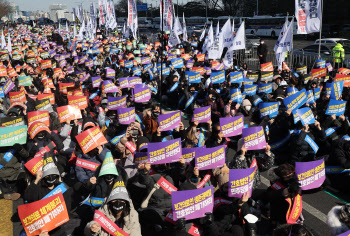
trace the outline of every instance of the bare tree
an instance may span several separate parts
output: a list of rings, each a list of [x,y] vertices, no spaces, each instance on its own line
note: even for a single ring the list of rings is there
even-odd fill
[[[6,0],[0,0],[0,19],[5,16],[11,13],[12,13],[13,10],[11,6],[10,7],[10,3]]]

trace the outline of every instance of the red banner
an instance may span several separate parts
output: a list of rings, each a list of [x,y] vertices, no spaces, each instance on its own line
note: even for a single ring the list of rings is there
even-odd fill
[[[24,228],[27,236],[31,236],[38,235],[43,231],[50,231],[69,221],[69,218],[67,209],[62,193],[59,193],[47,198],[31,203],[18,206],[18,214]]]
[[[348,75],[336,74],[335,80],[333,81],[339,81],[350,82],[350,75]]]
[[[32,123],[30,127],[29,125],[28,132],[29,134],[32,139],[40,132],[43,131],[48,131],[46,132],[51,133],[51,132],[47,125],[39,121],[35,121],[37,122]]]
[[[9,92],[10,103],[17,102],[22,102],[27,101],[25,94],[25,91],[21,91],[17,92]]]
[[[43,158],[44,154],[48,152],[53,150],[56,146],[54,142],[52,140],[48,145],[35,154],[34,158],[40,157]]]
[[[77,158],[76,161],[76,166],[77,166],[87,169],[94,171],[101,165],[93,162],[88,161],[84,159]]]
[[[49,127],[50,126],[49,113],[48,111],[34,111],[32,112],[28,112],[27,116],[28,118],[28,127],[30,127],[34,122],[38,121],[43,123]]]
[[[168,193],[171,195],[172,190],[173,191],[177,191],[177,188],[168,181],[163,177],[162,177],[158,180],[157,184],[161,187]]]
[[[111,235],[124,236],[128,236],[130,235],[126,233],[113,222],[106,217],[103,213],[97,210],[95,210],[95,212],[93,220],[100,224],[102,228],[106,231]]]
[[[69,95],[67,96],[68,100],[68,105],[76,105],[78,106],[80,110],[86,108],[88,105],[88,101],[86,96],[71,96]]]
[[[84,154],[90,151],[100,145],[106,144],[108,142],[107,141],[103,134],[98,126],[96,126],[85,131],[76,136],[76,140],[77,140],[80,146],[84,153]]]
[[[59,119],[61,123],[65,122],[68,120],[81,119],[82,117],[81,111],[77,105],[69,105],[65,106],[57,107],[57,111]]]
[[[322,77],[326,76],[327,72],[327,68],[320,68],[318,69],[313,69],[311,70],[312,78],[313,79]]]
[[[43,158],[41,156],[37,156],[39,157],[36,157],[30,160],[24,165],[28,170],[29,171],[34,175],[36,175],[37,171],[41,169],[43,165]]]
[[[273,66],[272,62],[267,62],[269,63],[261,64],[261,71],[273,71]]]

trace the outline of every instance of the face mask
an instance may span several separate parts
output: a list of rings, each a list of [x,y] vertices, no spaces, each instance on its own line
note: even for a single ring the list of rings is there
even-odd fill
[[[155,111],[157,112],[152,112],[153,116],[158,117],[160,113],[160,112]]]
[[[114,213],[112,214],[116,215],[121,212],[123,211],[126,206],[126,203],[117,200],[116,202],[110,202],[109,207],[109,209]]]
[[[50,187],[54,185],[55,185],[55,182],[56,184],[58,180],[58,176],[56,175],[50,175],[44,178],[44,179],[48,187]]]
[[[114,177],[113,175],[105,175],[104,178],[106,182],[111,183],[109,182],[113,181]]]
[[[246,106],[245,109],[249,112],[251,110],[251,106]]]
[[[264,44],[264,42],[261,42],[261,44]]]
[[[117,117],[114,115],[109,116],[110,119],[115,119]]]
[[[216,97],[213,96],[211,99],[214,101],[216,100]]]
[[[37,137],[39,140],[43,140],[45,136],[45,134],[39,133],[37,136]]]

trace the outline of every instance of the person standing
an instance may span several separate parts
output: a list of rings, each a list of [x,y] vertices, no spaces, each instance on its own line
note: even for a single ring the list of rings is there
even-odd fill
[[[257,53],[260,63],[261,64],[267,63],[266,62],[266,61],[268,50],[267,46],[264,44],[264,40],[262,39],[260,39],[260,44],[257,49]]]
[[[342,44],[341,43],[337,43],[337,44],[332,50],[332,55],[334,59],[334,65],[336,69],[340,68],[344,59],[345,55],[345,51]]]

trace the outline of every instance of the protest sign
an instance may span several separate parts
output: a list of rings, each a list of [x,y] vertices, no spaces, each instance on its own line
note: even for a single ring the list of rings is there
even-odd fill
[[[241,90],[238,88],[234,89],[231,89],[230,92],[230,100],[231,98],[232,102],[236,102],[240,104],[243,100],[242,93],[241,95]]]
[[[287,97],[283,99],[283,101],[287,109],[291,109],[292,111],[297,109],[306,103],[307,99],[306,90],[304,89],[300,91]]]
[[[27,140],[27,126],[25,125],[21,126],[9,127],[0,127],[0,147],[5,147],[12,146],[17,143],[20,144],[26,144]]]
[[[126,233],[113,222],[100,211],[99,210],[95,210],[94,216],[93,220],[99,224],[105,231],[107,231],[109,235],[124,236],[128,236],[130,235]]]
[[[189,82],[190,83],[200,83],[201,81],[201,76],[199,72],[191,71],[185,71],[185,77]]]
[[[210,76],[211,82],[214,84],[223,83],[225,80],[225,71],[220,71],[222,72],[212,72]]]
[[[242,114],[241,116],[231,117],[220,118],[220,129],[222,133],[223,131],[224,137],[228,137],[240,135],[242,134],[242,131],[244,127],[244,117]]]
[[[185,218],[187,220],[205,217],[205,213],[211,213],[213,210],[213,194],[214,196],[213,186],[209,186],[207,187],[193,190],[177,191],[172,192],[172,202],[173,216],[173,220],[176,221],[181,218]]]
[[[131,108],[117,108],[118,119],[120,124],[124,124],[125,125],[130,124],[130,123],[135,121],[135,108],[133,107],[129,107]]]
[[[107,99],[107,108],[110,110],[117,110],[118,108],[122,108],[126,107],[127,95],[120,97],[112,97],[108,96]]]
[[[26,96],[26,94],[24,90],[23,91],[13,92],[9,92],[9,95],[10,103],[17,102],[22,102],[27,101]]]
[[[110,80],[107,80],[103,81],[103,86],[105,93],[118,93],[119,91],[118,87]]]
[[[259,104],[260,118],[262,118],[268,116],[271,118],[276,117],[278,114],[279,107],[279,103],[277,102],[262,102],[260,103]]]
[[[75,86],[74,83],[59,83],[59,89],[61,93],[67,94],[67,88],[69,87],[73,87]]]
[[[57,107],[57,111],[60,122],[61,123],[68,121],[66,120],[72,121],[70,120],[81,119],[82,117],[82,115],[80,110],[78,106],[76,105],[69,105],[65,106]]]
[[[207,106],[205,107],[195,108],[193,113],[192,122],[197,121],[200,123],[204,123],[210,120],[211,120],[211,106]]]
[[[176,69],[182,68],[184,66],[183,59],[181,58],[173,58],[175,59],[171,59],[171,66],[175,68]]]
[[[261,64],[261,71],[273,71],[274,69],[273,70],[273,66],[272,62],[268,62],[268,63]]]
[[[38,235],[44,231],[50,231],[69,221],[68,211],[62,193],[59,193],[41,200],[26,204],[18,206],[18,214],[24,228],[27,236],[31,236]]]
[[[93,77],[91,78],[92,82],[93,88],[97,88],[101,85],[100,84],[102,81],[101,77]]]
[[[3,90],[5,95],[9,93],[15,86],[15,85],[11,79],[8,79],[3,86]]]
[[[301,185],[301,190],[306,190],[318,188],[322,185],[326,178],[325,167],[324,159],[322,158],[321,160],[306,162],[296,162],[295,165],[295,172],[297,179],[297,180]]]
[[[343,83],[345,82],[341,81],[337,81],[339,82],[332,82],[330,97],[332,99],[339,99],[341,97],[343,89]]]
[[[30,125],[37,121],[44,123],[45,125],[49,127],[50,125],[50,121],[49,112],[47,111],[35,111],[31,112],[28,112],[27,116],[28,118],[28,127],[32,126]]]
[[[308,124],[308,125],[316,123],[315,122],[315,118],[311,109],[307,107],[299,109],[296,110],[296,111],[303,125]]]
[[[79,108],[81,110],[88,107],[88,100],[86,96],[77,96],[69,95],[67,96],[68,100],[68,105],[77,105]]]
[[[131,87],[136,85],[138,84],[142,84],[142,79],[139,77],[129,77],[128,80],[129,84]]]
[[[196,167],[200,170],[205,170],[219,168],[223,167],[225,163],[225,146],[223,145],[221,146],[210,148],[203,148],[196,150],[195,159],[195,167]]]
[[[243,81],[243,73],[239,71],[240,72],[231,72],[230,75],[230,82],[233,83],[242,83]]]
[[[49,99],[52,106],[53,105],[55,104],[55,98],[54,93],[48,93],[46,94],[38,94],[37,96],[37,100]]]
[[[321,68],[317,69],[311,69],[311,71],[312,79],[319,78],[326,76],[327,72],[327,68]]]
[[[274,74],[273,71],[269,72],[265,72],[263,71],[262,70],[261,75],[260,81],[272,81],[273,79]]]
[[[20,117],[6,117],[0,118],[0,126],[3,127],[12,127],[25,125],[24,117],[22,116],[18,116]]]
[[[272,83],[269,83],[265,84],[259,84],[258,87],[258,93],[264,93],[269,94],[267,93],[272,93],[273,86]]]
[[[242,137],[244,141],[244,145],[247,150],[257,150],[266,148],[266,143],[264,131],[262,126],[258,126],[256,127],[246,128],[242,130]]]
[[[148,146],[148,160],[152,165],[168,163],[177,162],[182,155],[181,141],[180,137],[179,139],[176,139],[168,141],[155,143],[149,143]]]
[[[76,140],[77,140],[84,154],[90,151],[98,146],[102,145],[107,143],[107,141],[103,134],[98,126],[93,127],[83,132],[76,136]]]
[[[334,115],[339,116],[343,114],[344,114],[346,106],[347,101],[339,101],[334,99],[330,99],[328,107],[326,111],[326,115],[331,115],[336,114]]]
[[[257,85],[245,85],[243,94],[248,95],[255,95],[257,90]]]
[[[159,127],[161,131],[166,131],[174,129],[179,127],[181,120],[181,111],[177,111],[173,112],[166,114],[159,115],[158,118]]]
[[[315,101],[314,94],[312,90],[308,90],[307,93],[307,102],[306,103],[310,105],[312,105]]]
[[[111,69],[112,68],[107,68],[106,71],[106,78],[114,79],[115,77],[115,70]]]
[[[148,153],[146,152],[135,152],[134,155],[134,162],[135,164],[146,163],[148,162]]]
[[[127,88],[131,87],[129,83],[129,78],[127,77],[121,77],[123,78],[119,78],[119,84],[120,88]]]
[[[38,171],[42,169],[43,165],[43,158],[40,156],[36,156],[38,157],[35,157],[31,159],[26,163],[25,163],[24,167],[25,166],[29,172],[35,176],[37,172]]]
[[[190,165],[190,162],[194,159],[196,155],[196,151],[202,148],[205,148],[205,146],[200,146],[202,147],[188,148],[182,148],[182,157],[184,158],[187,165]]]
[[[229,187],[228,196],[231,197],[241,198],[242,197],[244,193],[248,193],[250,198],[251,197],[253,188],[255,172],[255,167],[250,167],[252,168],[244,169],[230,169],[229,172]]]
[[[134,101],[135,103],[139,103],[148,102],[150,100],[151,96],[151,91],[149,87],[144,87],[146,88],[134,88]]]
[[[48,131],[46,132],[51,133],[51,131],[48,126],[44,123],[39,121],[34,121],[28,128],[28,132],[32,140],[39,132],[44,131]]]

